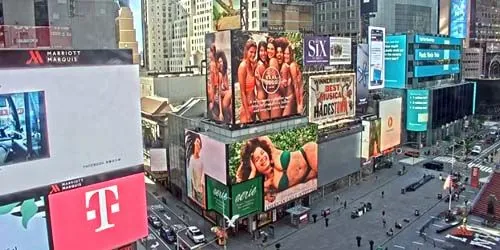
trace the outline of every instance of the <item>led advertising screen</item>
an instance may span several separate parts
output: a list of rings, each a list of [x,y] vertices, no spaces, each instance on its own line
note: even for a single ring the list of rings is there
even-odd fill
[[[113,249],[137,240],[148,235],[146,192],[143,172],[136,174],[78,188],[71,190],[59,192],[49,195],[50,213],[50,219],[52,231],[52,237],[55,250],[78,249]]]
[[[206,184],[207,196],[206,194],[207,200],[207,205],[206,209],[210,211],[215,211],[218,213],[229,217],[230,205],[229,188],[225,185],[206,175]]]
[[[311,124],[310,126],[288,130],[231,144],[229,148],[230,153],[229,158],[229,173],[233,184],[241,183],[259,176],[263,176],[264,188],[263,194],[264,200],[264,210],[266,211],[281,205],[312,192],[317,189],[318,163],[317,127]]]
[[[357,44],[357,57],[356,78],[357,82],[356,93],[356,97],[357,103],[360,107],[368,104],[368,97],[369,91],[368,87],[369,71],[369,65],[368,44]]]
[[[425,77],[443,75],[460,73],[460,64],[445,64],[443,65],[433,65],[415,66],[414,69],[414,77]]]
[[[37,68],[12,68],[0,70],[2,85],[0,92],[0,122],[2,129],[0,136],[0,196],[29,189],[42,187],[72,178],[84,177],[143,164],[142,141],[142,133],[140,119],[140,99],[139,74],[137,65],[110,65],[106,66]]]
[[[351,38],[349,37],[331,37],[329,38],[330,42],[330,58],[329,65],[349,65],[352,63],[351,56],[352,45]]]
[[[380,145],[380,149],[383,151],[391,148],[400,144],[401,140],[401,122],[402,102],[402,98],[396,98],[388,100],[380,101],[379,108],[379,116],[381,120]]]
[[[332,65],[351,65],[351,38],[345,37],[312,36],[305,36],[303,49],[304,61],[303,60],[304,65],[319,65],[323,66]]]
[[[369,157],[376,156],[380,155],[382,151],[381,148],[381,119],[378,119],[370,121],[370,134],[369,153]]]
[[[421,132],[427,130],[427,126],[429,115],[429,90],[423,89],[407,89],[407,99],[406,101],[407,105],[407,109],[406,126],[407,130],[412,131],[416,131]]]
[[[426,61],[445,60],[458,60],[462,57],[461,56],[460,50],[438,49],[415,49],[415,54],[414,56],[415,60],[420,61]]]
[[[468,17],[467,4],[468,6],[467,0],[451,0],[450,5],[450,26],[449,33],[450,37],[458,38],[462,38],[462,39],[467,37],[467,29]]]
[[[258,213],[262,211],[263,207],[263,180],[262,176],[257,176],[254,178],[231,186],[231,193],[232,215],[239,215],[239,217],[243,217],[254,213]]]
[[[333,182],[334,181],[359,171],[361,166],[361,132],[354,132],[356,133],[344,134],[333,139],[319,144],[319,162],[321,163],[319,166],[318,185],[323,186]]]
[[[207,101],[207,118],[215,121],[227,123],[232,123],[234,118],[233,111],[233,99],[232,76],[231,72],[232,68],[231,59],[231,31],[223,31],[221,32],[211,33],[206,35],[205,44],[206,42],[207,68],[207,79],[206,83]]]
[[[356,104],[355,99],[355,74],[353,73],[346,74],[311,76],[309,79],[309,121],[317,123],[330,122],[353,117],[355,116],[355,108]]]
[[[440,37],[424,35],[415,35],[415,43],[422,44],[427,44],[446,45],[460,45],[462,44],[462,40],[458,38],[450,37]]]
[[[371,133],[370,127],[371,123],[372,122],[363,120],[362,123],[363,127],[363,131],[361,137],[361,144],[362,142],[361,151],[361,155],[363,159],[368,160],[370,157],[370,131]]]
[[[49,244],[47,222],[46,199],[45,197],[38,197],[5,204],[0,204],[0,233],[1,237],[0,244],[0,249],[12,250],[19,249],[32,249],[49,250]]]
[[[387,37],[385,43],[385,65],[386,69],[385,74],[385,87],[390,88],[396,88],[400,89],[405,88],[406,84],[406,77],[407,69],[406,71],[407,57],[407,35],[391,35]]]
[[[214,0],[212,4],[212,14],[213,26],[216,31],[228,30],[237,29],[241,29],[241,15],[240,0]]]
[[[377,27],[369,26],[369,39],[368,43],[369,47],[369,89],[377,89],[384,88],[385,84],[385,28],[381,27]]]
[[[226,185],[226,145],[207,136],[187,129],[185,132],[186,171],[187,191],[188,197],[205,209],[205,197],[205,179],[207,175],[216,180]]]
[[[302,74],[302,58],[303,41],[301,33],[272,33],[254,32],[232,31],[232,37],[231,41],[232,75],[234,91],[234,121],[238,124],[245,124],[278,119],[304,113],[304,94]]]

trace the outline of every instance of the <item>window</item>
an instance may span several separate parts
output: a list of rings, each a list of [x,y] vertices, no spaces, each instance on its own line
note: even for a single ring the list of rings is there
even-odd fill
[[[253,8],[256,8],[256,2],[257,1],[253,0],[251,4],[252,9]]]
[[[256,18],[257,16],[257,12],[256,11],[252,11],[252,18]]]

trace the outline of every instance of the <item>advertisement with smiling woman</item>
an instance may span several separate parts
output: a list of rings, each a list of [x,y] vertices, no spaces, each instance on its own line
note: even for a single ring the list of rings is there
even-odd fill
[[[258,176],[262,176],[264,184],[263,190],[264,204],[264,210],[269,210],[305,195],[317,189],[318,163],[317,127],[311,124],[310,126],[283,131],[265,136],[261,136],[247,140],[231,144],[229,148],[229,172],[231,180],[233,184],[244,182],[252,179]]]

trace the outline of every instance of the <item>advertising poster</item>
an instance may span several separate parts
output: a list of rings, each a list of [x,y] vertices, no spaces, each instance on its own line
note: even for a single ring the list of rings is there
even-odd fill
[[[207,210],[215,211],[218,213],[229,217],[230,205],[229,188],[225,185],[219,182],[208,176],[206,177],[207,193]]]
[[[216,121],[226,123],[232,123],[234,118],[233,111],[233,96],[232,77],[231,72],[232,68],[231,59],[231,31],[222,31],[219,32],[207,34],[205,39],[207,60],[207,79],[206,83],[207,101],[207,118]]]
[[[339,136],[326,141],[322,141],[319,145],[319,161],[321,164],[319,165],[318,182],[318,186],[324,186],[349,175],[359,171],[361,166],[361,132],[359,127],[355,133],[354,130],[344,133]]]
[[[165,148],[151,148],[150,151],[150,157],[151,157],[150,161],[151,167],[151,171],[168,171],[167,164],[167,153]]]
[[[235,143],[230,145],[229,172],[233,185],[239,183],[255,178],[257,176],[262,176],[264,180],[264,188],[263,192],[264,202],[264,210],[268,210],[305,195],[317,189],[318,163],[317,127],[311,124],[310,126],[288,130]]]
[[[414,56],[415,60],[420,61],[427,61],[446,60],[458,60],[461,58],[461,54],[460,50],[438,49],[415,49],[415,54]]]
[[[430,44],[449,45],[462,45],[462,39],[451,37],[440,37],[425,35],[415,35],[415,43]]]
[[[304,58],[304,65],[322,65],[324,66],[329,65],[331,55],[330,48],[331,50],[330,43],[330,38],[326,36],[304,36],[304,53],[303,51]]]
[[[363,128],[363,130],[361,138],[362,143],[361,152],[362,152],[361,155],[363,159],[368,160],[370,157],[370,145],[371,139],[370,141],[371,131],[370,126],[371,128],[371,123],[372,122],[363,120],[362,122]]]
[[[50,217],[54,250],[79,249],[110,249],[130,243],[148,235],[146,194],[144,173],[140,173],[66,191],[59,192],[49,195]]]
[[[422,132],[423,131],[427,131],[428,116],[429,110],[428,112],[429,106],[429,90],[423,89],[407,89],[407,111],[406,126],[407,130],[412,131]]]
[[[48,68],[40,67],[0,69],[0,77],[2,81],[0,93],[0,123],[3,133],[0,133],[0,196],[64,181],[70,177],[79,178],[141,165],[144,163],[143,152],[140,103],[139,72],[137,65],[105,65],[107,66],[52,67]],[[18,56],[24,56],[23,62],[32,59],[26,51],[8,51],[13,55],[18,52]],[[59,58],[62,56],[51,55],[51,58]],[[19,181],[19,176],[23,176],[23,181]]]
[[[215,0],[212,4],[212,17],[214,29],[217,31],[237,29],[241,29],[241,15],[240,0]]]
[[[309,121],[317,123],[329,121],[335,121],[348,118],[355,116],[355,73],[349,73],[347,74],[312,76],[309,79]]]
[[[329,65],[349,65],[352,63],[351,58],[351,50],[352,46],[351,42],[351,38],[347,37],[330,37],[330,46],[330,56]]]
[[[385,82],[385,28],[381,27],[377,27],[369,26],[369,37],[368,41],[369,49],[369,89],[377,89],[384,88]]]
[[[49,244],[47,224],[46,199],[43,197],[37,197],[31,199],[0,205],[0,230],[1,234],[0,249],[13,250],[32,249],[49,250]]]
[[[262,176],[258,176],[254,178],[238,184],[232,185],[231,190],[232,215],[239,215],[239,217],[243,217],[254,213],[258,213],[262,211],[263,207],[263,187]]]
[[[459,38],[463,39],[467,37],[467,29],[468,17],[467,4],[468,6],[467,0],[451,0],[450,5],[450,37]]]
[[[391,148],[400,144],[401,136],[401,124],[402,102],[402,98],[395,98],[388,100],[380,101],[379,108],[379,116],[381,120],[380,145],[382,151]]]
[[[186,171],[187,194],[191,199],[203,208],[205,208],[205,184],[207,175],[216,180],[226,185],[226,147],[224,143],[217,141],[197,132],[186,130],[185,133]]]
[[[369,53],[367,44],[357,44],[357,55],[356,78],[357,82],[356,93],[357,105],[363,106],[368,104],[368,98],[369,90],[368,86],[369,72]]]
[[[460,73],[460,64],[445,64],[443,65],[433,65],[415,66],[414,69],[414,77],[425,77],[443,75]]]
[[[381,154],[382,150],[381,149],[381,119],[377,119],[375,120],[370,121],[370,132],[369,157],[377,156]]]
[[[472,167],[471,170],[471,187],[475,188],[479,188],[480,171],[479,167]]]
[[[387,36],[385,43],[385,65],[386,69],[385,74],[385,87],[390,88],[395,88],[402,89],[406,87],[406,77],[407,69],[406,71],[407,55],[407,35],[393,35],[391,36]]]
[[[369,53],[369,89],[379,89],[384,87],[385,83],[385,28],[369,26],[369,37],[368,41]]]
[[[301,33],[272,33],[254,32],[232,31],[232,76],[235,91],[234,95],[235,111],[235,124],[245,124],[278,119],[294,115],[302,115],[304,111],[304,85],[302,77],[303,41]]]

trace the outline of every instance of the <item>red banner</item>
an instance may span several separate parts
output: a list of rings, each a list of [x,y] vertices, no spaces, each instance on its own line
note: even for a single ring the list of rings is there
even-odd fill
[[[471,170],[471,179],[470,183],[471,187],[476,188],[477,188],[479,187],[479,183],[480,171],[478,167],[472,167]]]
[[[0,48],[72,48],[72,37],[70,27],[46,26],[31,26],[9,25],[0,26]]]

